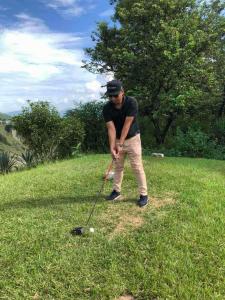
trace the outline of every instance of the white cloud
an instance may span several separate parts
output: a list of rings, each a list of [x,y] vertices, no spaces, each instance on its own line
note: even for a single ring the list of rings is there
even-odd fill
[[[60,110],[73,107],[74,102],[88,101],[96,99],[99,99],[100,95],[102,82],[105,83],[105,79],[101,76],[92,74],[80,67],[84,58],[83,45],[84,38],[79,35],[64,33],[51,32],[43,21],[25,14],[20,14],[16,16],[18,21],[12,28],[6,28],[0,31],[0,78],[1,82],[0,97],[0,112],[8,112],[18,110],[25,104],[27,99],[36,100],[45,100],[50,102]]]
[[[101,83],[99,81],[95,80],[85,83],[85,85],[88,91],[93,92],[91,93],[95,92],[94,93],[98,92],[101,88]]]
[[[63,16],[68,17],[80,16],[81,15],[85,13],[89,10],[94,8],[95,7],[94,2],[93,0],[82,0],[84,1],[78,0],[50,0],[48,1],[42,0],[45,5],[50,8],[55,10],[60,14]]]
[[[18,28],[19,29],[25,31],[25,30],[31,32],[39,32],[42,30],[46,31],[47,30],[47,26],[45,25],[44,21],[38,18],[32,17],[24,13],[20,13],[14,16],[18,19],[18,22],[16,24]]]
[[[112,9],[108,9],[106,10],[99,14],[101,15],[98,16],[105,17],[109,17],[113,15],[114,14],[114,10]]]
[[[0,73],[15,72],[23,72],[40,80],[44,80],[53,74],[62,72],[62,65],[68,65],[81,66],[82,50],[76,49],[73,50],[62,47],[61,43],[62,41],[62,36],[57,36],[57,34],[43,33],[38,32],[32,34],[28,32],[23,32],[19,30],[4,30],[0,37],[0,48],[1,52],[0,57]]]

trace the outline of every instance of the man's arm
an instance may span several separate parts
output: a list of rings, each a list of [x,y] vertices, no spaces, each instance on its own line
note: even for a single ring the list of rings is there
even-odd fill
[[[109,140],[110,150],[111,153],[113,158],[117,158],[116,141],[116,131],[114,123],[111,121],[107,122],[106,121],[106,125],[108,132],[108,136]]]
[[[128,116],[130,117],[126,117],[125,120],[122,130],[121,135],[119,142],[119,145],[123,145],[129,131],[131,125],[134,119],[134,117],[132,116]]]

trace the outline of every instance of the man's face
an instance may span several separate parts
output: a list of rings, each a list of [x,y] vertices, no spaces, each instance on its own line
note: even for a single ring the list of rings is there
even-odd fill
[[[111,101],[116,105],[117,105],[121,104],[123,100],[124,93],[122,90],[117,94],[119,95],[109,96],[110,101]]]

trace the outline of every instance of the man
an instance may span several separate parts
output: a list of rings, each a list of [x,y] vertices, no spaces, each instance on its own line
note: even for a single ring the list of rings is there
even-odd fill
[[[137,202],[138,206],[143,207],[148,204],[147,188],[145,172],[144,172],[142,160],[142,152],[140,136],[140,131],[137,122],[138,107],[137,102],[134,98],[126,96],[123,89],[122,84],[119,80],[113,80],[107,83],[107,91],[106,93],[110,100],[103,106],[103,114],[106,124],[108,132],[109,142],[111,155],[115,160],[115,172],[113,186],[113,190],[110,195],[105,199],[110,200],[117,200],[121,195],[121,187],[123,175],[125,155],[128,155],[132,169],[137,179],[140,197]]]

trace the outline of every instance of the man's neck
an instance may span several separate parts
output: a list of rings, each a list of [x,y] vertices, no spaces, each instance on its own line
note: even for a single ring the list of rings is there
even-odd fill
[[[121,109],[124,103],[125,97],[126,96],[124,96],[121,102],[121,103],[115,105],[116,110],[117,109]]]

